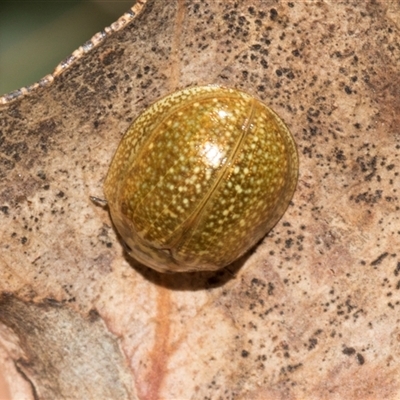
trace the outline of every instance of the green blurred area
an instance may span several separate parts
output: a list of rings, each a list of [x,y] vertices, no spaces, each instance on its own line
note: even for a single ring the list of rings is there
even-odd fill
[[[0,96],[11,91],[30,85],[52,72],[57,65],[96,33],[102,30],[114,22],[135,4],[135,0],[121,1],[82,0],[23,1],[0,1]]]

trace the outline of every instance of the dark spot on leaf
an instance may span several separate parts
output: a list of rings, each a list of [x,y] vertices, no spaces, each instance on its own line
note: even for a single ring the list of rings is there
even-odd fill
[[[278,17],[278,13],[276,9],[274,8],[273,7],[270,11],[270,18],[272,21],[276,21]]]
[[[373,266],[375,266],[381,264],[381,263],[389,254],[390,253],[387,252],[383,253],[377,258],[373,261],[372,261],[370,265]]]
[[[357,353],[357,360],[360,365],[363,365],[365,362],[365,358],[359,353]]]
[[[354,348],[350,347],[345,347],[342,351],[342,353],[349,356],[355,354],[355,352],[356,352]]]
[[[348,86],[346,85],[344,89],[347,94],[352,94],[352,89]]]

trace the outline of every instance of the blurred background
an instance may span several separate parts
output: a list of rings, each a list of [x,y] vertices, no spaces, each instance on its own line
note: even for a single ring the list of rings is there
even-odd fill
[[[1,0],[0,5],[0,96],[36,82],[53,71],[57,64],[69,56],[72,52],[98,32],[110,25],[115,21],[134,4],[136,0],[120,1],[80,0],[31,0],[21,1],[17,0],[7,1]]]

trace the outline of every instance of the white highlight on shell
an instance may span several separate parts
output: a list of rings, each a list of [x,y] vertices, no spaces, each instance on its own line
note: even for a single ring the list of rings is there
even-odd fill
[[[211,166],[215,168],[221,165],[221,161],[225,155],[224,151],[217,146],[210,142],[206,142],[202,151],[201,154],[206,160],[206,163]]]

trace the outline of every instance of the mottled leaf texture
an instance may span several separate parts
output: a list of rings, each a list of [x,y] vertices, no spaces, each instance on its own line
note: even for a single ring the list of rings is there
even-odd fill
[[[400,329],[398,321],[400,306],[400,176],[400,66],[399,3],[395,1],[275,1],[269,0],[217,1],[150,0],[137,3],[123,18],[87,43],[38,84],[0,98],[0,361],[14,399],[131,399],[150,400],[223,399],[270,400],[278,399],[398,399],[400,395]],[[90,196],[103,197],[103,183],[109,163],[125,130],[143,109],[158,98],[180,88],[210,83],[239,88],[266,102],[284,119],[297,141],[300,162],[299,181],[292,203],[282,219],[254,250],[222,272],[161,275],[128,258],[106,209],[90,200]]]

